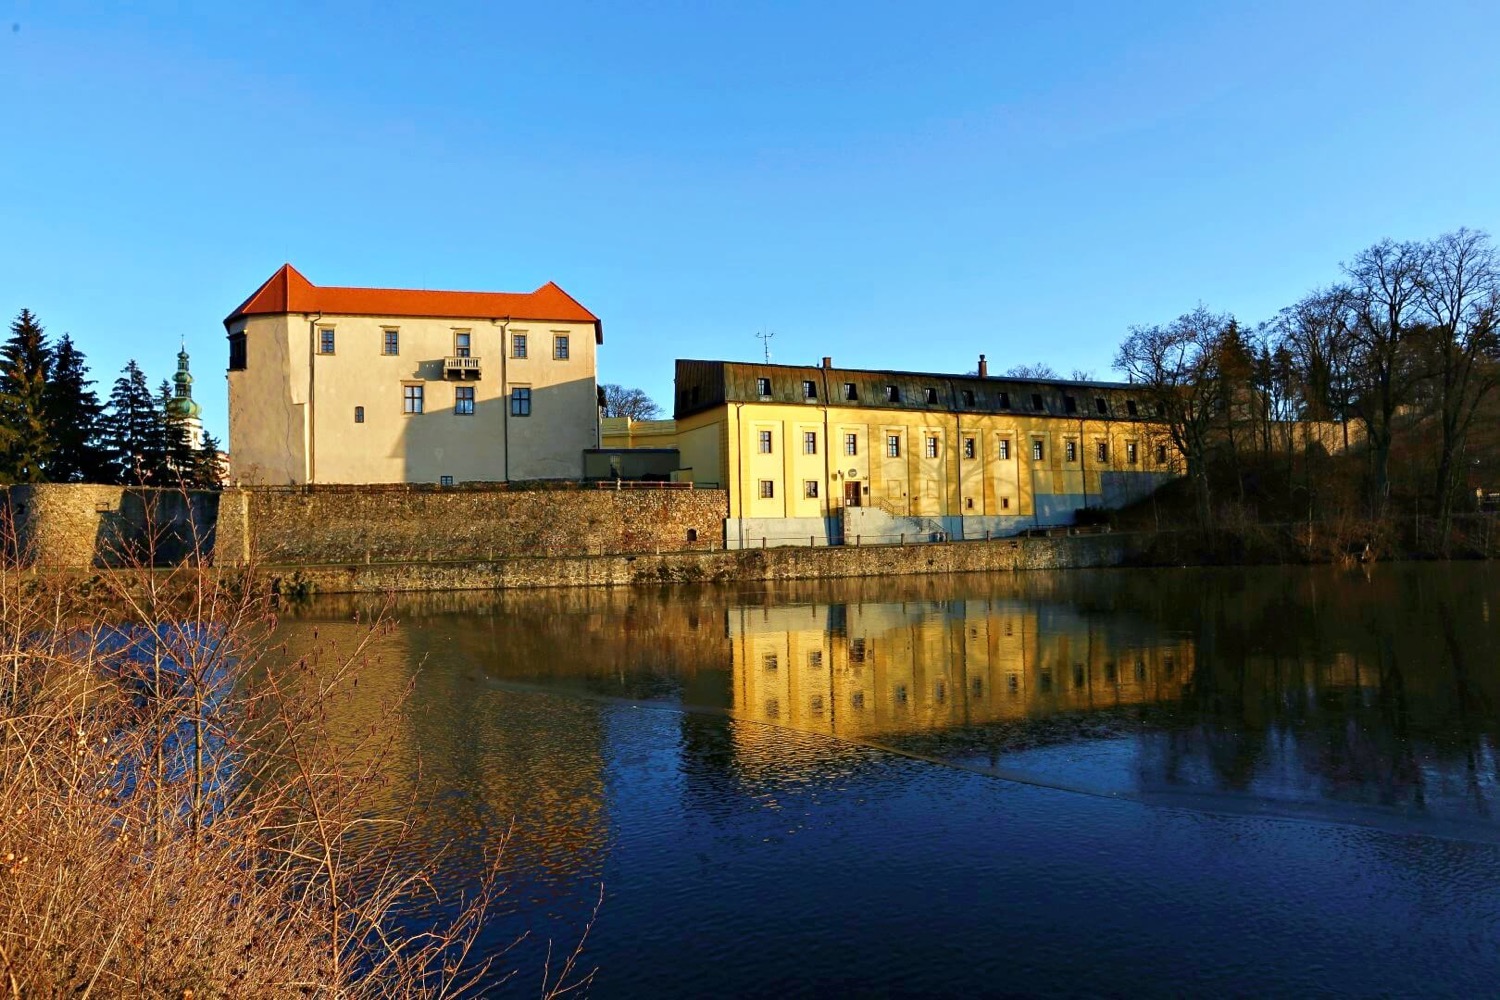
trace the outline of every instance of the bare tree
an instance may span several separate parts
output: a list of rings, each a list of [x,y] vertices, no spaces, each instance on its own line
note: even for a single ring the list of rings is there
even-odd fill
[[[642,389],[625,387],[618,384],[604,383],[599,386],[603,400],[603,417],[625,417],[634,420],[657,419],[662,413],[661,408]]]
[[[1429,243],[1418,288],[1430,327],[1428,359],[1435,397],[1433,401],[1441,434],[1434,496],[1439,515],[1440,537],[1446,545],[1459,473],[1473,417],[1480,403],[1496,386],[1497,314],[1500,310],[1500,263],[1487,233],[1460,228]]]
[[[1055,379],[1059,377],[1056,371],[1048,364],[1040,362],[1033,365],[1021,364],[1013,366],[1007,370],[1006,375],[1010,377],[1022,379]]]
[[[1224,383],[1219,370],[1222,343],[1235,322],[1230,315],[1213,313],[1201,305],[1166,326],[1132,327],[1116,355],[1113,366],[1139,384],[1174,446],[1186,461],[1186,472],[1194,487],[1200,524],[1207,528],[1211,521],[1211,501],[1206,462],[1214,419],[1224,401]]]
[[[1090,382],[1096,380],[1096,375],[1094,371],[1086,369],[1074,368],[1071,372],[1069,376],[1071,380],[1083,382]]]
[[[1352,372],[1354,379],[1354,411],[1365,426],[1370,444],[1372,511],[1378,516],[1384,513],[1389,496],[1389,463],[1395,419],[1400,409],[1412,401],[1420,373],[1415,362],[1414,341],[1423,334],[1423,291],[1426,251],[1421,244],[1410,242],[1399,243],[1386,239],[1361,252],[1343,268],[1350,281],[1347,290],[1351,311]]]

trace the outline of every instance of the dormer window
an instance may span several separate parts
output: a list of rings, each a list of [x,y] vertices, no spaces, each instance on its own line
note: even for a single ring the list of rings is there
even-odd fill
[[[923,389],[924,397],[924,402],[929,405],[935,405],[938,401],[938,396],[937,389],[932,387],[927,387]]]
[[[858,401],[859,398],[856,384],[851,382],[846,382],[844,385],[844,399],[847,401]]]
[[[771,396],[771,382],[769,378],[765,377],[758,377],[756,381],[757,383],[757,392],[760,397],[765,398]]]
[[[900,402],[900,395],[899,388],[895,385],[886,385],[886,398],[888,402]]]
[[[1043,398],[1041,394],[1031,394],[1031,401],[1032,409],[1039,412],[1044,410]]]
[[[1096,410],[1100,415],[1108,415],[1108,408],[1106,400],[1102,397],[1096,397],[1095,402]]]
[[[1011,410],[1011,404],[1010,397],[1008,392],[1000,392],[998,402],[1000,408],[1006,410]]]
[[[817,400],[817,385],[815,381],[808,380],[804,380],[802,384],[803,388],[804,399],[809,400]]]
[[[1068,395],[1064,395],[1064,404],[1065,412],[1071,414],[1077,413],[1078,409],[1076,396]]]
[[[976,403],[975,391],[971,390],[962,390],[962,396],[963,406],[973,408]]]
[[[1132,399],[1126,401],[1127,414],[1132,417],[1138,416],[1138,410],[1136,401]]]

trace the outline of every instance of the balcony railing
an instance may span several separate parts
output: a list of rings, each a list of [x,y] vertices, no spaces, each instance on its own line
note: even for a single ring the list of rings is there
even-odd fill
[[[465,356],[452,356],[444,358],[444,379],[479,379],[481,372],[481,359],[477,357]]]

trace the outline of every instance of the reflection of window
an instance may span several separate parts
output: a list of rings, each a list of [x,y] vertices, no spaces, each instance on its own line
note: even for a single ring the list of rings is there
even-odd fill
[[[1040,671],[1039,679],[1040,683],[1039,686],[1042,692],[1050,692],[1052,688],[1052,678],[1050,669]]]
[[[769,499],[774,498],[774,482],[771,480],[759,480],[759,496],[764,499]]]
[[[423,410],[424,398],[422,385],[408,385],[403,387],[403,412],[407,414],[421,414]]]
[[[473,415],[475,403],[475,391],[473,387],[455,387],[455,402],[454,409],[456,415]]]
[[[779,699],[767,699],[765,703],[765,716],[768,718],[779,718]]]
[[[822,665],[823,655],[821,650],[812,650],[808,652],[808,666],[812,669],[820,669]]]
[[[824,707],[823,699],[821,695],[814,695],[809,702],[809,709],[814,714],[822,714]]]
[[[979,698],[983,696],[984,686],[982,678],[974,678],[971,685],[972,697]]]
[[[851,662],[864,662],[866,655],[866,641],[863,637],[852,640],[851,646],[850,657]]]
[[[851,705],[853,709],[860,710],[864,709],[864,692],[860,691],[855,691],[851,697]]]
[[[525,417],[531,415],[532,400],[530,387],[514,387],[512,391],[511,404],[511,415],[519,417]]]
[[[937,703],[941,703],[945,701],[946,695],[946,687],[944,681],[936,681],[934,689],[934,698]]]
[[[1080,688],[1084,687],[1085,677],[1084,668],[1080,665],[1075,665],[1073,672],[1073,687]]]
[[[908,692],[906,684],[896,684],[894,690],[894,699],[897,704],[905,704],[908,700]]]
[[[776,671],[779,665],[778,660],[778,655],[775,653],[767,653],[763,655],[763,666],[766,671]]]

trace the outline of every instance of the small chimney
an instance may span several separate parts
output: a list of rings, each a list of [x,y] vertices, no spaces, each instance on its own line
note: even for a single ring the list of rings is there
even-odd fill
[[[985,354],[980,354],[978,364],[978,376],[981,378],[988,378],[988,368]]]
[[[829,355],[822,358],[822,367],[825,369],[831,369],[832,365],[832,359]]]

